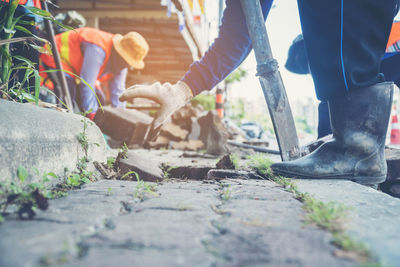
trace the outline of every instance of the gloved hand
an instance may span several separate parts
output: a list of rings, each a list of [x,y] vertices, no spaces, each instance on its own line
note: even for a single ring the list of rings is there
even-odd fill
[[[153,122],[151,131],[149,135],[148,140],[154,139],[158,134],[160,128],[173,113],[185,105],[189,101],[193,98],[193,94],[189,86],[185,83],[179,80],[176,84],[172,85],[168,83],[161,84],[158,82],[151,85],[136,85],[129,88],[120,96],[120,101],[129,101],[135,98],[145,98],[150,99],[160,104],[161,106],[156,118]]]

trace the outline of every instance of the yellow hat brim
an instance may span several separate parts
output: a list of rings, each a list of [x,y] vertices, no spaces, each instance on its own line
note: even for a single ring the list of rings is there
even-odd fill
[[[143,60],[138,61],[136,60],[127,53],[121,45],[121,41],[123,37],[121,34],[115,34],[115,36],[113,38],[113,44],[115,49],[122,58],[131,66],[136,69],[143,69],[145,66],[145,64]]]

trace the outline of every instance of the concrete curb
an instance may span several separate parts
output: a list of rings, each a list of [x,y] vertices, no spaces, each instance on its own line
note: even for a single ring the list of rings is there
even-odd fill
[[[1,116],[0,125],[0,182],[11,179],[17,179],[17,168],[22,165],[29,173],[28,182],[36,182],[40,180],[43,173],[50,172],[54,172],[59,178],[63,177],[65,168],[71,171],[75,169],[78,159],[85,155],[78,140],[78,134],[83,131],[83,117],[79,115],[41,108],[31,104],[23,104],[0,100],[0,112]],[[106,147],[102,133],[93,122],[87,129],[87,136],[90,144],[88,153],[91,160],[104,162],[106,159],[106,155],[105,151]],[[36,174],[35,168],[39,171],[40,175]]]

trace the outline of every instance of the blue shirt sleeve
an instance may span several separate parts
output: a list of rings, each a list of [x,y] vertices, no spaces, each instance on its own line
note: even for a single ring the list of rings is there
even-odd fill
[[[128,71],[128,69],[126,68],[122,68],[118,73],[114,73],[114,76],[112,80],[110,80],[109,85],[111,96],[110,95],[111,101],[111,103],[113,107],[125,107],[126,102],[123,102],[119,101],[119,97],[121,96],[125,89],[125,84]]]
[[[192,89],[194,96],[203,91],[212,89],[215,85],[221,81],[240,65],[248,55],[252,49],[250,36],[249,36],[244,14],[239,0],[226,0],[226,7],[223,14],[222,22],[220,27],[218,36],[202,58],[192,64],[187,72],[182,79]],[[262,10],[265,20],[272,5],[272,0],[261,1]]]
[[[95,83],[106,56],[105,51],[100,47],[94,44],[86,42],[83,42],[81,45],[83,56],[83,63],[81,69],[80,77],[86,81],[94,89],[95,87]],[[83,83],[80,83],[80,97],[82,108],[86,111],[92,109],[92,112],[96,112],[98,108],[98,104],[95,93],[93,91],[90,87]]]

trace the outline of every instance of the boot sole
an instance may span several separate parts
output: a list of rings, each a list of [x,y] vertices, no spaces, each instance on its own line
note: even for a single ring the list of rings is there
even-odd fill
[[[278,170],[273,170],[274,174],[276,174],[284,176],[288,178],[308,179],[312,179],[316,180],[319,179],[324,180],[322,179],[331,180],[347,180],[355,182],[364,185],[373,185],[381,183],[385,181],[386,179],[386,175],[382,176],[373,177],[367,176],[362,176],[352,177],[351,174],[347,174],[334,176],[323,176],[315,177],[307,175],[307,176],[299,174]]]

